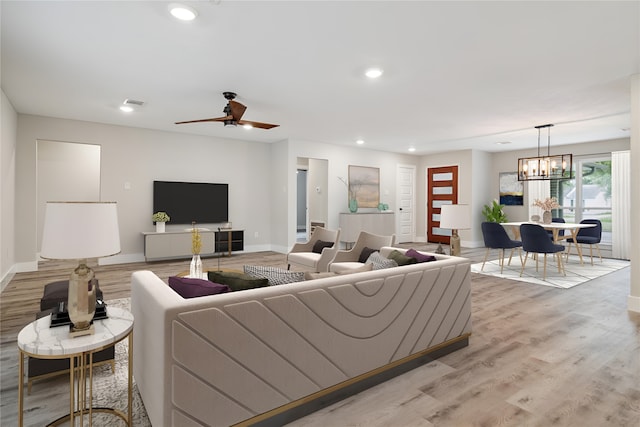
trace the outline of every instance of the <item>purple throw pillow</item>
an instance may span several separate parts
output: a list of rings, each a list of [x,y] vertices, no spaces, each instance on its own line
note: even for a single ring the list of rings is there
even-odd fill
[[[168,278],[169,285],[172,289],[184,298],[191,298],[209,295],[212,295],[229,292],[230,288],[226,285],[215,283],[207,280],[201,279],[173,276]]]
[[[419,252],[412,248],[408,250],[407,250],[405,254],[405,256],[411,257],[416,259],[418,263],[434,261],[436,260],[436,257],[432,255],[426,255]]]

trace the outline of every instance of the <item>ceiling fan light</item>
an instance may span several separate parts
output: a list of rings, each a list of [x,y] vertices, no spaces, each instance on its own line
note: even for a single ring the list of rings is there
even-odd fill
[[[363,145],[365,141],[361,139],[357,139],[359,140],[356,140],[356,144],[361,145]]]
[[[119,108],[122,112],[129,113],[134,111],[134,108],[128,105],[121,105]]]
[[[250,124],[245,124],[243,125],[244,129],[251,129],[254,127]]]
[[[182,4],[176,3],[171,3],[168,7],[170,14],[179,20],[188,21],[194,20],[197,16],[197,11],[191,7]]]

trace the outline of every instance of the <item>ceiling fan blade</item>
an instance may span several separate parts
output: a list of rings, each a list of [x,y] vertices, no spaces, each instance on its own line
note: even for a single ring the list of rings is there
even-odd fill
[[[277,124],[270,124],[266,123],[258,122],[243,120],[239,120],[237,125],[250,125],[253,127],[263,129],[270,129],[280,126]]]
[[[176,122],[174,123],[177,124],[198,123],[201,122],[217,122],[221,121],[222,122],[228,120],[233,120],[233,117],[229,115],[229,116],[222,117],[216,118],[203,119],[186,121]]]
[[[230,99],[229,103],[231,114],[234,120],[239,121],[243,115],[247,107],[240,103],[236,101]]]

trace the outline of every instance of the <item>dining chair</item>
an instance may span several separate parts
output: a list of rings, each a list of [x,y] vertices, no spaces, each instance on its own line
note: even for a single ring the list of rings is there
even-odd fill
[[[481,225],[486,250],[481,271],[483,271],[485,263],[488,258],[491,249],[497,249],[501,250],[501,255],[499,259],[502,275],[504,264],[504,249],[511,249],[508,264],[510,265],[513,253],[516,248],[518,248],[521,264],[522,262],[522,255],[520,249],[523,246],[521,241],[511,239],[504,228],[500,223],[492,222],[483,222]]]
[[[529,253],[540,254],[544,254],[543,280],[546,280],[547,253],[555,254],[557,258],[558,271],[566,276],[560,252],[564,251],[565,247],[551,241],[546,231],[542,226],[535,224],[522,224],[520,227],[520,236],[522,240],[522,248],[526,252],[520,275],[521,277],[525,268]],[[538,265],[539,257],[536,257],[536,271],[538,271]]]
[[[600,220],[596,219],[585,219],[579,222],[582,224],[595,224],[595,227],[580,228],[576,236],[576,241],[572,238],[565,239],[568,243],[567,258],[568,259],[572,244],[576,244],[589,245],[591,261],[591,265],[593,265],[593,246],[595,245],[602,263],[602,258],[599,246],[602,234],[602,224]]]
[[[552,222],[557,223],[566,223],[565,219],[561,217],[553,217],[552,220]],[[565,232],[565,230],[561,229],[562,230],[558,230],[558,236],[564,236]],[[553,231],[551,230],[547,230],[547,232],[550,238],[553,240]]]

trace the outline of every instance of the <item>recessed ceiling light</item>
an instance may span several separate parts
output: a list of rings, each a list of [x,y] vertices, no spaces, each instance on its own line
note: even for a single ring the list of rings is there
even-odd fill
[[[197,11],[191,7],[182,4],[176,3],[172,3],[168,5],[168,9],[172,16],[180,20],[187,21],[194,20],[197,16]]]
[[[367,70],[366,69],[365,75],[369,78],[373,79],[378,78],[383,74],[383,70],[379,68],[371,68]]]
[[[416,148],[415,147],[411,147],[407,150],[410,152],[415,152],[416,150]]]
[[[363,145],[364,144],[364,140],[360,139],[355,142],[359,145]]]
[[[511,141],[500,141],[495,143],[497,145],[506,145],[511,144]]]

